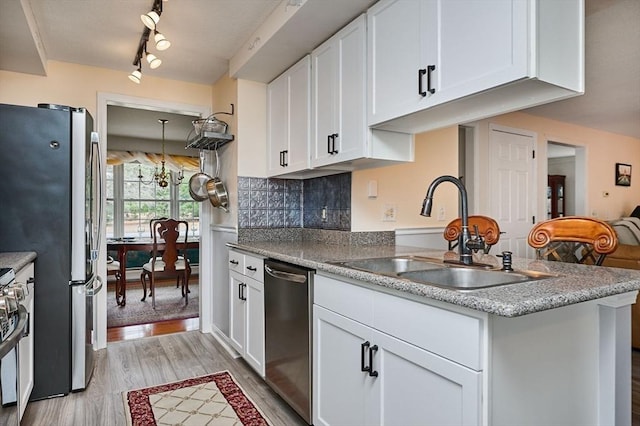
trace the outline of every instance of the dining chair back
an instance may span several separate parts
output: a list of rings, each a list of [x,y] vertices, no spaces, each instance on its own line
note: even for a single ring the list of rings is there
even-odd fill
[[[608,223],[591,217],[575,216],[567,216],[552,219],[538,223],[531,230],[528,237],[528,244],[534,248],[538,259],[558,261],[572,263],[581,263],[601,265],[607,255],[615,251],[618,245],[618,239],[614,230]]]
[[[485,243],[485,246],[483,250],[485,254],[489,253],[491,247],[499,241],[500,235],[500,229],[498,223],[493,219],[489,217],[480,215],[470,215],[468,219],[469,230],[472,235],[475,235],[475,228],[477,225],[477,232],[483,239]],[[450,222],[446,227],[444,231],[444,237],[448,242],[448,247],[450,251],[457,247],[462,230],[462,221],[460,217]]]
[[[185,305],[188,304],[188,285],[191,272],[191,268],[186,255],[186,250],[188,231],[188,223],[184,221],[179,221],[172,219],[155,219],[151,223],[153,238],[153,247],[150,260],[142,266],[141,280],[143,288],[143,302],[146,298],[146,280],[149,279],[150,287],[150,295],[152,299],[152,306],[155,310],[155,294],[154,289],[157,278],[175,277],[182,286],[182,295],[185,299]]]

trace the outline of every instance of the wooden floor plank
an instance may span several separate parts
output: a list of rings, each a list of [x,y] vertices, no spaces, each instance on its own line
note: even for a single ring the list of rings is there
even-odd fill
[[[284,425],[306,425],[304,421],[275,394],[257,374],[241,359],[235,359],[209,334],[203,334],[196,330],[110,343],[107,348],[97,352],[94,374],[88,388],[84,391],[71,394],[63,397],[31,402],[27,406],[22,424],[29,425],[83,426],[126,425],[122,392],[126,391],[226,370],[230,371],[238,383],[275,426]]]

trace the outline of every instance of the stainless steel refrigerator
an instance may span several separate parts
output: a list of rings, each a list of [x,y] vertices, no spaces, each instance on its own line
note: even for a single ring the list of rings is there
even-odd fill
[[[0,104],[0,222],[0,252],[36,251],[34,297],[34,387],[31,396],[32,400],[61,395],[85,388],[93,372],[94,313],[93,309],[95,296],[102,288],[102,280],[97,275],[101,205],[101,179],[97,133],[93,132],[93,119],[86,109],[46,104],[31,107]]]

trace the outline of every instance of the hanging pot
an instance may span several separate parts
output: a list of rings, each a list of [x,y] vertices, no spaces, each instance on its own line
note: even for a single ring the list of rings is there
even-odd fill
[[[192,198],[196,201],[205,201],[208,197],[208,192],[206,187],[207,183],[212,178],[203,171],[204,165],[204,154],[203,150],[200,150],[200,172],[195,174],[190,178],[189,185],[189,192]]]
[[[216,173],[215,177],[209,180],[206,184],[206,188],[208,195],[210,201],[213,207],[220,208],[227,212],[228,202],[228,193],[224,184],[219,177],[219,159],[217,149],[215,150],[216,162]]]

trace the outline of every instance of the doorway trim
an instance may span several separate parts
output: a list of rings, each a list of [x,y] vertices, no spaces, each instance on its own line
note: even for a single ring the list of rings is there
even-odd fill
[[[104,92],[97,92],[97,130],[100,136],[100,151],[105,154],[108,145],[107,130],[107,114],[108,106],[120,106],[179,114],[206,117],[211,114],[211,106],[196,105]],[[208,332],[211,328],[211,285],[204,285],[211,282],[211,270],[205,267],[202,259],[210,258],[211,252],[210,232],[202,232],[203,229],[208,230],[201,226],[199,264],[200,286],[199,327],[202,332]],[[94,318],[96,326],[96,338],[93,349],[107,348],[107,321],[106,314],[107,301],[106,288],[97,294],[96,310]],[[98,267],[98,275],[106,278],[106,227],[104,223],[99,231],[102,243],[99,248]],[[200,204],[200,223],[210,223],[210,210]],[[106,171],[106,155],[103,155],[101,161],[101,169]]]
[[[563,145],[571,147],[575,149],[575,208],[574,215],[589,216],[591,215],[588,209],[587,198],[587,189],[588,185],[587,180],[588,176],[587,171],[587,150],[586,146],[577,144],[574,142],[568,141],[564,138],[545,135],[545,149],[544,174],[548,175],[548,159],[549,144]]]

